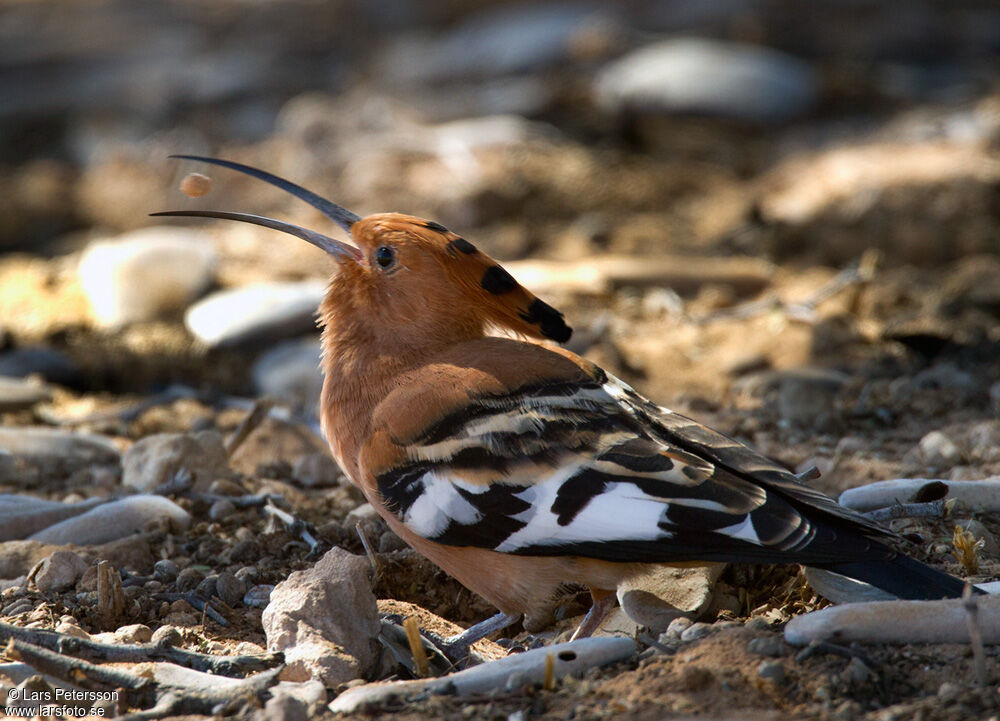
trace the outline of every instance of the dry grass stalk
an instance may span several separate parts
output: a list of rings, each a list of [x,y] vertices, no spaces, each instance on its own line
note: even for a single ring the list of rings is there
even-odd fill
[[[406,632],[407,638],[416,667],[418,676],[425,677],[429,674],[429,661],[424,648],[422,640],[420,636],[416,618],[412,616],[404,619],[403,626]]]
[[[553,654],[550,653],[546,655],[543,684],[543,688],[548,691],[551,691],[555,689],[555,682],[554,665],[555,659]]]

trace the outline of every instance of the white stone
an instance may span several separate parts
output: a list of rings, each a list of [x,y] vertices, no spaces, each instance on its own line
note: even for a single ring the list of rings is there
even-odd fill
[[[802,646],[814,641],[829,641],[845,645],[855,641],[865,643],[944,643],[965,644],[969,643],[967,613],[960,598],[936,601],[886,601],[844,604],[793,617],[785,627],[785,641],[796,646]],[[978,617],[984,644],[1000,644],[1000,596],[987,595],[976,598],[979,608]]]
[[[774,50],[760,47],[695,38],[680,38],[658,42],[636,50],[611,63],[598,74],[595,84],[595,92],[598,102],[611,110],[653,113],[676,112],[696,113],[761,122],[773,122],[787,119],[808,110],[815,101],[818,84],[817,75],[808,64]]]
[[[326,283],[320,279],[300,282],[260,283],[214,293],[190,307],[185,315],[185,323],[189,331],[202,342],[210,346],[225,346],[266,339],[270,340],[294,336],[315,328],[315,315],[325,293]]]
[[[50,544],[65,545],[70,544],[82,546],[103,544],[145,531],[153,527],[163,526],[172,533],[182,533],[190,526],[191,518],[189,514],[169,499],[152,495],[135,495],[99,506],[83,514],[60,522],[30,536],[28,540]]]
[[[992,477],[987,479],[976,481],[952,481],[912,478],[881,481],[845,491],[838,498],[840,504],[852,509],[864,512],[886,507],[899,503],[908,503],[919,489],[929,483],[944,483],[948,488],[946,499],[954,498],[966,507],[984,513],[1000,511],[1000,477]]]
[[[209,237],[201,231],[169,226],[160,226],[141,229],[107,240],[92,243],[83,251],[78,268],[80,284],[90,304],[97,324],[102,327],[112,328],[135,322],[155,319],[166,312],[184,308],[210,284],[216,261],[216,253]]]

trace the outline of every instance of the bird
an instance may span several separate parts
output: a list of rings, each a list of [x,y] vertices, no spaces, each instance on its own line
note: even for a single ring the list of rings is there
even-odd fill
[[[500,611],[447,641],[454,652],[545,607],[569,585],[588,588],[593,603],[573,637],[592,635],[615,604],[618,585],[656,565],[687,566],[716,562],[793,563],[824,569],[873,585],[903,599],[933,599],[962,596],[964,582],[898,551],[898,535],[806,484],[785,467],[725,435],[655,403],[598,366],[560,346],[573,334],[564,314],[530,292],[488,254],[439,223],[396,212],[360,216],[288,180],[242,163],[210,157],[182,155],[176,157],[224,167],[275,185],[313,206],[348,234],[350,243],[274,218],[228,211],[180,210],[152,214],[242,221],[290,234],[325,250],[335,268],[318,313],[322,331],[320,424],[336,461],[397,536]]]

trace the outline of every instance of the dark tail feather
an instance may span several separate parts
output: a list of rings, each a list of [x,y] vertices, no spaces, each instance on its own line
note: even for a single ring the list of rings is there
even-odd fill
[[[889,560],[869,560],[820,566],[825,569],[875,586],[902,599],[915,600],[928,600],[961,597],[966,584],[962,580],[940,571],[904,555],[900,554]]]

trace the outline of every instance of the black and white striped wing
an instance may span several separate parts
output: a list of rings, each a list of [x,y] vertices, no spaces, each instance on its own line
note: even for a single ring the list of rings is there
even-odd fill
[[[825,563],[858,556],[867,544],[864,534],[881,532],[828,498],[798,483],[791,474],[738,443],[648,402],[615,378],[598,378],[591,384],[551,382],[505,395],[479,398],[474,404],[437,422],[404,449],[408,462],[376,474],[377,488],[388,508],[416,534],[443,544],[479,547],[521,555],[577,555],[616,561],[667,562],[705,560],[810,562]]]

